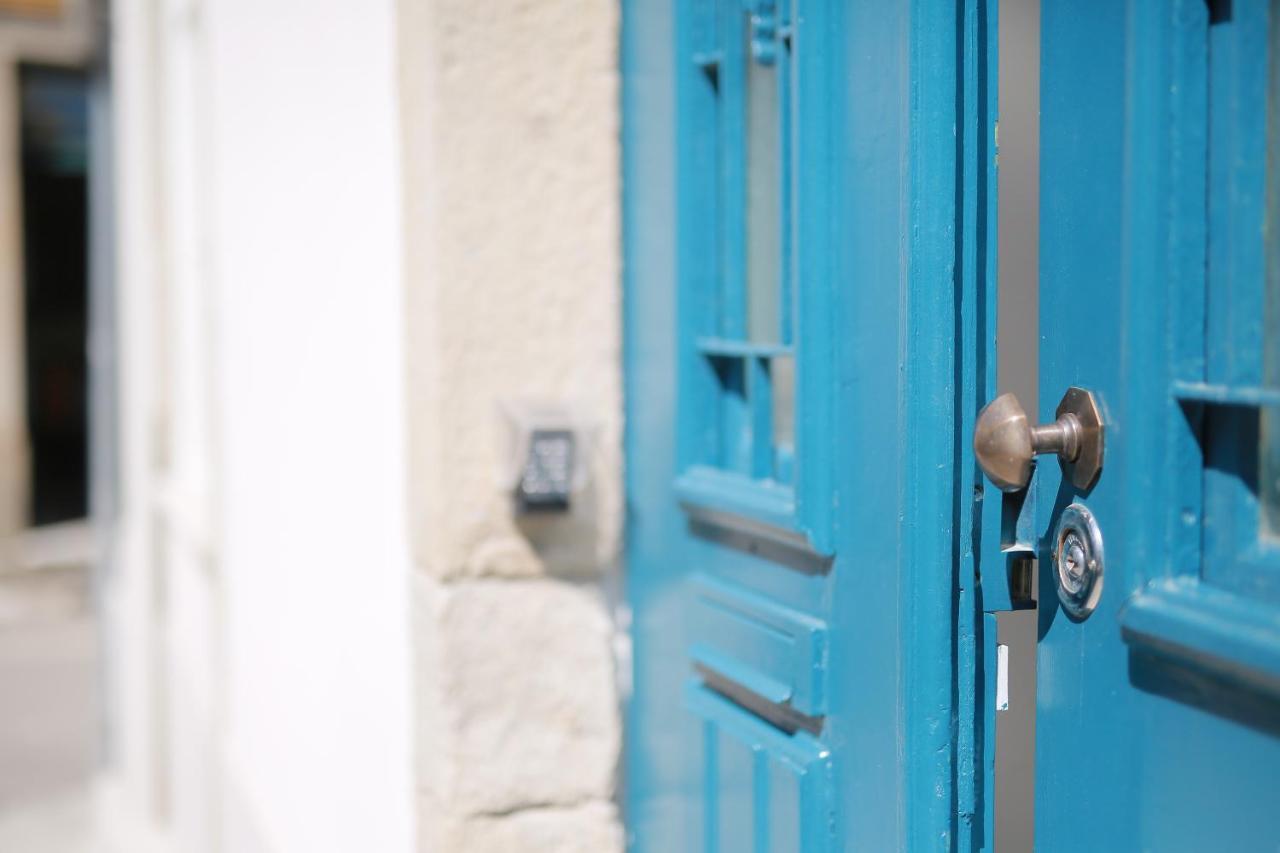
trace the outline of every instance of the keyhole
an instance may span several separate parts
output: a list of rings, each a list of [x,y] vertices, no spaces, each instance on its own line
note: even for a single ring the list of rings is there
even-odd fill
[[[1077,592],[1084,587],[1086,571],[1086,554],[1083,542],[1075,532],[1071,532],[1065,537],[1062,547],[1062,554],[1061,561],[1064,586],[1073,593]]]
[[[1068,570],[1073,577],[1079,577],[1082,573],[1082,565],[1084,557],[1083,550],[1078,541],[1072,540],[1069,545],[1067,557],[1067,566]]]

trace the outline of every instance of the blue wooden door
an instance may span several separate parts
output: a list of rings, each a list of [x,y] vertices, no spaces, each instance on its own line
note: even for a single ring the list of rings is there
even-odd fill
[[[1064,388],[1081,385],[1097,394],[1105,420],[1105,461],[1095,485],[1079,490],[1053,464],[1041,462],[1036,475],[1041,549],[1037,740],[1036,839],[1038,851],[1255,851],[1280,849],[1280,477],[1280,181],[1280,109],[1280,5],[1272,0],[1043,0],[1042,28],[1040,416],[1048,421]],[[1055,530],[1071,503],[1088,508],[1104,543],[1100,595],[1093,613],[1073,615],[1059,602]]]
[[[630,847],[647,851],[977,850],[988,844],[990,686],[983,668],[995,645],[988,611],[1001,605],[978,590],[979,557],[999,544],[980,535],[998,521],[999,501],[987,501],[969,443],[974,414],[991,393],[991,218],[994,142],[992,5],[981,0],[833,3],[826,0],[632,0],[623,4],[624,205],[627,395],[627,598],[632,609],[633,693],[627,707],[625,809]]]

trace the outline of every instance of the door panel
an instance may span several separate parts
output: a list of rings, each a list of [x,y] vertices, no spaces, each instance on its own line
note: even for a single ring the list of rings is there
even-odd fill
[[[830,750],[809,732],[789,732],[764,722],[737,703],[708,687],[690,684],[686,694],[686,706],[703,721],[702,732],[704,835],[704,849],[734,851],[835,850],[829,829],[833,810]]]
[[[800,266],[794,252],[798,235],[798,177],[792,147],[814,147],[810,127],[820,127],[820,114],[799,125],[811,88],[799,84],[799,57],[826,34],[820,23],[799,32],[790,3],[696,0],[675,5],[669,38],[674,51],[671,112],[632,112],[640,120],[671,119],[677,144],[673,166],[675,220],[648,226],[674,230],[672,279],[657,311],[660,276],[651,273],[634,305],[632,343],[644,341],[650,357],[632,360],[632,397],[641,428],[632,421],[630,596],[635,612],[637,698],[632,707],[632,734],[639,740],[630,777],[635,847],[656,850],[830,850],[835,842],[830,746],[823,728],[829,705],[829,606],[832,582],[830,467],[824,461],[830,436],[826,366],[817,355],[829,347],[829,329],[820,311],[831,304],[818,287],[797,288]],[[651,3],[633,16],[651,23],[660,13]],[[663,411],[658,421],[646,422],[641,412]]]
[[[1264,259],[1275,253],[1274,216],[1274,163],[1276,6],[1271,0],[1087,3],[1044,0],[1042,22],[1040,421],[1047,422],[1067,386],[1087,387],[1098,396],[1106,423],[1104,471],[1091,489],[1077,490],[1054,462],[1041,462],[1035,475],[1041,552],[1037,741],[1036,833],[1038,850],[1274,850],[1280,835],[1280,815],[1273,806],[1280,781],[1280,603],[1272,590],[1280,553],[1267,536],[1261,472],[1269,448],[1258,431],[1279,398],[1274,381],[1274,281]],[[1056,524],[1071,503],[1086,505],[1099,524],[1105,546],[1102,596],[1095,612],[1076,620],[1058,605],[1052,549]]]
[[[994,578],[988,599],[977,583],[982,555],[998,557],[999,501],[984,501],[968,439],[977,405],[990,394],[994,306],[990,298],[994,110],[987,44],[994,44],[994,6],[982,0],[830,3],[825,0],[634,0],[623,5],[625,315],[627,338],[627,595],[632,611],[634,693],[628,705],[626,803],[630,847],[647,851],[977,850],[988,843],[987,787],[992,751],[985,732],[993,686],[984,680],[983,662],[994,653],[994,611],[1010,598]]]

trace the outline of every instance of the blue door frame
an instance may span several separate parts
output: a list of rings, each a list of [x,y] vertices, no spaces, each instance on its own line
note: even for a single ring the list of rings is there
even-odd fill
[[[1012,607],[1000,531],[1001,506],[980,476],[969,443],[975,413],[994,391],[995,4],[986,0],[897,2],[625,0],[622,33],[627,506],[627,594],[633,613],[634,691],[627,708],[625,811],[632,850],[990,850],[992,817],[994,611]],[[707,170],[736,176],[733,152],[707,161],[724,127],[735,128],[732,98],[742,74],[720,27],[746,26],[787,49],[783,102],[790,125],[781,146],[792,180],[781,195],[788,220],[783,258],[795,315],[796,419],[793,468],[758,468],[763,403],[727,379],[726,363],[748,373],[772,355],[722,335],[724,304],[701,288],[738,288],[731,254],[741,248],[733,191],[702,200]],[[741,458],[722,453],[726,423],[757,441]],[[776,34],[758,19],[776,14]]]

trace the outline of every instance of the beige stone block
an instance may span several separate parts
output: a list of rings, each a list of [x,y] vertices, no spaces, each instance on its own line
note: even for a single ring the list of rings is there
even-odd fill
[[[594,802],[566,808],[532,808],[506,815],[472,817],[447,827],[435,848],[443,852],[490,853],[574,853],[608,853],[622,849],[622,826],[614,803]]]
[[[437,801],[446,815],[500,814],[534,806],[566,805],[612,797],[620,745],[620,725],[612,653],[612,626],[600,589],[552,579],[513,581],[488,579],[445,584],[421,574],[416,582],[419,791]]]
[[[416,563],[437,578],[597,575],[614,561],[621,525],[621,319],[617,38],[618,5],[567,0],[401,0],[404,57],[401,85],[404,138],[407,326],[411,528]],[[527,523],[515,519],[498,475],[503,444],[500,403],[513,398],[530,398],[571,405],[597,428],[598,441],[591,458],[593,490],[580,498],[570,516]]]

